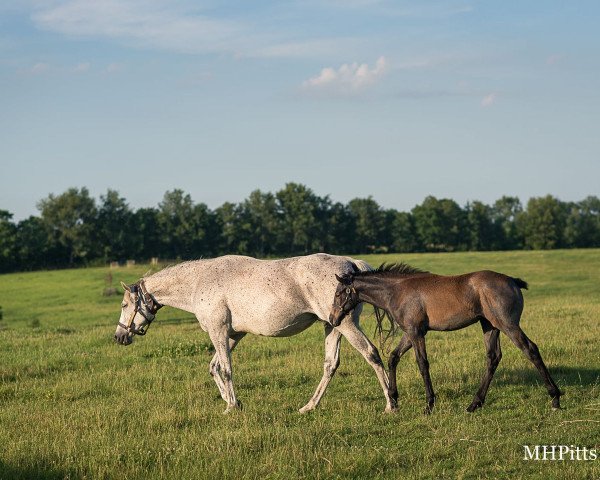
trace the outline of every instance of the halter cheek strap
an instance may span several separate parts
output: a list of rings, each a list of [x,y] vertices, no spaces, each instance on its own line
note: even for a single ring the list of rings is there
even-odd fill
[[[130,292],[137,294],[133,313],[126,324],[119,322],[118,325],[125,329],[127,332],[139,335],[145,335],[150,324],[155,319],[156,313],[163,305],[157,302],[154,296],[147,291],[143,278],[138,282],[130,286]],[[140,313],[146,321],[145,324],[138,328],[137,329],[133,321],[137,313]]]

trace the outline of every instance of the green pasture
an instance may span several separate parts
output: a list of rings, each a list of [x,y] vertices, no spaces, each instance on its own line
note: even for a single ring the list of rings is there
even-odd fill
[[[504,336],[500,337],[504,356],[493,381],[484,408],[470,415],[465,410],[477,388],[486,362],[480,326],[450,333],[428,333],[427,344],[437,402],[433,415],[424,416],[424,388],[411,350],[399,364],[400,412],[384,415],[384,399],[373,371],[344,339],[340,366],[318,410],[304,416],[296,412],[312,395],[322,375],[323,327],[317,324],[296,337],[277,339],[247,336],[233,354],[234,380],[244,411],[222,416],[225,406],[207,370],[213,347],[191,315],[167,307],[160,311],[147,336],[128,347],[117,346],[112,339],[119,315],[121,296],[103,297],[107,267],[0,275],[0,304],[4,315],[0,323],[0,479],[136,479],[389,478],[479,478],[600,479],[600,250],[522,252],[382,255],[360,257],[372,263],[400,260],[444,275],[489,268],[529,281],[521,327],[538,346],[552,375],[564,393],[561,411],[552,411],[550,400],[535,369]],[[597,461],[525,461],[523,445],[570,445],[598,449]],[[136,281],[149,267],[112,269],[114,283]],[[375,325],[367,308],[362,323],[371,337]]]

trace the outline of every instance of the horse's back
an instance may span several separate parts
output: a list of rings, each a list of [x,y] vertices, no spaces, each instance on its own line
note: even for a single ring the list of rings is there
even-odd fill
[[[207,265],[205,271],[212,273],[203,276],[205,281],[211,284],[210,291],[222,298],[223,305],[228,309],[232,330],[267,336],[285,336],[292,335],[306,328],[319,318],[325,319],[334,296],[337,281],[334,276],[351,270],[348,258],[323,254],[307,255],[276,260],[262,260],[249,257],[233,255],[220,257]],[[208,286],[199,286],[199,291],[206,291]]]

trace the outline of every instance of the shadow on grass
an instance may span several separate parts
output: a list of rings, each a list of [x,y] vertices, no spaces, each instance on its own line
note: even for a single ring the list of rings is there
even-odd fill
[[[33,479],[48,480],[76,478],[74,472],[64,469],[56,469],[58,468],[46,464],[41,458],[35,461],[36,465],[22,467],[13,465],[6,464],[4,461],[0,460],[0,479],[22,480],[29,480]]]
[[[558,385],[577,386],[587,386],[600,384],[600,369],[589,368],[585,367],[577,367],[558,366],[549,369],[550,374]],[[521,383],[529,384],[534,383],[542,383],[542,379],[537,370],[532,366],[529,368],[525,367],[516,369],[502,370],[500,365],[497,377],[493,379],[496,385],[511,385]]]

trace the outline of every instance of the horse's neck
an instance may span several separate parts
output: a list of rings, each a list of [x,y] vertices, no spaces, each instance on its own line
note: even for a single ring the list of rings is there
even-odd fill
[[[158,303],[169,306],[189,312],[193,312],[193,296],[196,284],[193,280],[193,273],[187,269],[181,267],[164,270],[144,279],[147,291],[152,294]]]
[[[394,288],[390,281],[390,279],[385,277],[377,277],[370,275],[368,276],[360,277],[355,277],[354,282],[354,286],[359,296],[360,301],[364,301],[384,310],[389,310]]]

